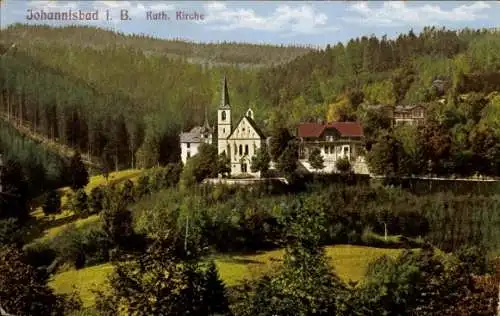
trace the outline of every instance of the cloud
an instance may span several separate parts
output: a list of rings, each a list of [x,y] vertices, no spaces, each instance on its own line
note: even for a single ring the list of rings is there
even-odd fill
[[[28,3],[28,7],[31,8],[53,9],[65,8],[66,9],[74,9],[78,7],[78,4],[74,2],[68,1],[31,1]]]
[[[437,4],[426,4],[418,6],[414,3],[408,5],[402,1],[386,1],[381,7],[375,8],[369,6],[367,2],[358,2],[348,7],[347,11],[355,13],[354,16],[343,17],[342,20],[358,24],[387,26],[418,25],[422,26],[447,22],[456,22],[473,21],[487,17],[484,12],[492,6],[484,1],[479,1],[468,4],[462,4],[449,10],[443,9]]]
[[[252,9],[228,7],[225,3],[217,2],[213,2],[205,5],[206,15],[206,19],[200,23],[209,24],[214,29],[228,31],[239,29],[244,29],[285,33],[290,35],[297,34],[313,34],[328,31],[335,31],[339,29],[334,26],[328,25],[328,17],[323,13],[318,12],[308,5],[297,6],[279,5],[270,15],[259,15]]]

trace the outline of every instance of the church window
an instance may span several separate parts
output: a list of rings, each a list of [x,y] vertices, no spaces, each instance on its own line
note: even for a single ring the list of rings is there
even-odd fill
[[[188,148],[190,148],[190,143],[187,143],[186,146]]]
[[[187,152],[187,158],[189,159],[191,156],[190,152]]]
[[[240,143],[239,148],[239,154],[241,157],[242,153],[242,146]]]
[[[235,157],[237,154],[237,147],[235,143],[234,145],[234,153]]]
[[[243,173],[247,173],[247,165],[248,164],[244,163],[242,164],[241,165],[241,172]]]
[[[248,145],[245,145],[245,155],[248,155],[249,148]]]
[[[221,116],[221,120],[224,121],[226,120],[226,112],[224,111],[222,111]]]
[[[223,133],[225,133],[225,128],[223,128]]]

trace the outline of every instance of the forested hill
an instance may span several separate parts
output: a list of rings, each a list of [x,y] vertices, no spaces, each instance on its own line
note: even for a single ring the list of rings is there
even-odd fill
[[[437,78],[445,82],[445,93],[449,96],[472,91],[487,93],[500,90],[500,32],[493,30],[475,30],[465,29],[458,31],[427,27],[418,35],[411,31],[407,34],[402,34],[393,40],[371,36],[352,39],[345,45],[341,43],[329,46],[324,50],[310,53],[300,57],[289,63],[273,68],[265,78],[263,86],[272,87],[268,91],[268,97],[274,104],[287,105],[295,117],[314,116],[315,112],[311,104],[321,104],[319,111],[330,120],[336,120],[343,117],[353,117],[356,106],[360,103],[375,104],[410,104],[433,101],[437,97],[432,89],[432,84]],[[359,96],[353,109],[345,109],[348,99],[349,90]]]
[[[440,110],[454,106],[457,95],[473,91],[488,94],[493,91],[500,91],[500,34],[490,31],[468,30],[455,31],[427,28],[421,34],[407,33],[395,39],[368,37],[353,39],[346,44],[333,44],[322,51],[310,51],[306,49],[232,44],[204,45],[158,40],[137,36],[131,37],[91,28],[59,28],[16,26],[2,32],[1,43],[4,48],[15,42],[15,48],[8,50],[2,58],[0,111],[22,123],[28,121],[38,133],[124,167],[130,167],[136,160],[146,166],[178,159],[178,133],[203,122],[206,106],[212,123],[220,96],[220,83],[224,74],[228,76],[230,98],[236,119],[249,105],[253,108],[259,124],[276,121],[275,113],[281,114],[288,127],[305,120],[353,120],[362,118],[362,104],[398,104],[447,100]],[[211,67],[206,63],[192,63],[185,59],[191,56],[202,59],[213,55],[228,65]],[[257,64],[265,60],[276,63],[298,57],[274,67],[241,67],[236,63],[249,62]],[[497,112],[492,104],[487,116],[494,122]],[[437,79],[442,79],[444,86],[436,90],[431,84]],[[184,55],[184,59],[171,58],[169,54]]]
[[[93,27],[78,27],[74,26],[57,28],[46,26],[31,26],[18,24],[9,28],[1,34],[5,41],[17,42],[24,46],[34,43],[34,47],[40,42],[50,45],[65,45],[75,47],[87,47],[100,50],[115,46],[132,48],[139,50],[146,55],[154,55],[181,59],[190,62],[209,66],[232,65],[238,65],[243,67],[260,66],[269,66],[284,63],[313,50],[309,47],[236,43],[229,42],[213,43],[196,43],[183,40],[163,40],[144,35],[127,35]]]

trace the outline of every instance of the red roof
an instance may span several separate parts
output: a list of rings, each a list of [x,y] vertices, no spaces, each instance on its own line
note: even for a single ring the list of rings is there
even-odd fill
[[[311,123],[303,123],[298,126],[298,137],[320,137],[323,132],[326,128],[335,128],[339,132],[341,136],[346,137],[361,137],[364,135],[362,126],[357,122],[334,122],[329,124]]]

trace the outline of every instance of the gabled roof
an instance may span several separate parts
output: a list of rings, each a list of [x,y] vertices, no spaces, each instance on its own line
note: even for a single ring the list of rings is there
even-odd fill
[[[357,122],[336,122],[327,124],[313,123],[303,123],[298,126],[298,137],[320,137],[325,129],[331,128],[335,128],[339,133],[343,137],[363,137],[364,135],[362,126]]]
[[[241,122],[245,119],[246,119],[249,124],[254,130],[261,139],[265,139],[266,138],[265,136],[254,120],[250,117],[246,115],[244,115],[238,122],[235,126],[237,127],[231,132],[231,133],[228,137],[228,139],[232,136],[237,129]]]
[[[400,105],[395,107],[395,111],[410,111],[416,108],[426,108],[422,105],[418,104],[414,105]]]
[[[209,127],[203,126],[197,126],[192,128],[189,132],[185,132],[180,134],[180,142],[183,143],[189,142],[190,143],[199,143],[201,142],[202,134],[209,133],[207,134],[211,134],[213,133],[213,129]]]

